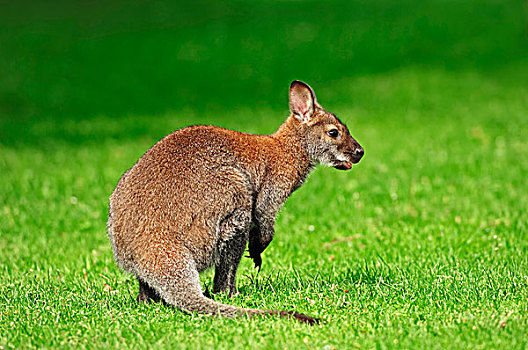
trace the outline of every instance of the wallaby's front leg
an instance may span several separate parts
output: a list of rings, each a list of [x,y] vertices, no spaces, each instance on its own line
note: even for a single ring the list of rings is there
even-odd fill
[[[250,233],[248,249],[249,249],[249,257],[253,259],[256,268],[260,270],[262,262],[261,254],[267,247],[271,242],[273,238],[274,234],[274,222],[270,223],[267,223],[263,225],[256,224],[256,226],[252,229]]]
[[[274,227],[276,215],[279,209],[284,203],[291,191],[288,189],[279,188],[270,181],[265,184],[259,194],[256,201],[253,220],[254,226],[250,232],[249,239],[249,253],[254,262],[256,267],[260,269],[262,263],[261,254],[267,247],[273,239],[274,233]]]

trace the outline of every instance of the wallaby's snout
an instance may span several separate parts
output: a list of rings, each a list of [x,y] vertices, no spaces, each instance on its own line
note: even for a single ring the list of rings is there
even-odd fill
[[[360,161],[364,154],[364,150],[360,145],[354,138],[350,136],[350,138],[352,142],[352,146],[350,151],[346,152],[346,154],[350,157],[350,161],[354,164],[358,163]]]
[[[343,161],[339,165],[333,167],[340,170],[349,170],[352,168],[352,164],[356,164],[360,161],[364,154],[364,151],[362,147],[356,141],[352,139],[354,142],[354,147],[349,150],[351,151],[345,151],[344,154],[346,158],[348,158],[349,159]]]
[[[364,154],[364,150],[354,138],[349,134],[348,129],[343,125],[346,128],[347,134],[345,137],[344,145],[340,149],[338,146],[338,156],[336,157],[339,162],[338,164],[332,166],[337,169],[342,170],[349,170],[352,168],[352,164],[356,164],[360,161]]]

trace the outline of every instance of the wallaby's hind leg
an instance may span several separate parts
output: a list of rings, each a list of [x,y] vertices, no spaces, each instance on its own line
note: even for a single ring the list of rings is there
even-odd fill
[[[140,279],[138,277],[139,285],[139,294],[137,298],[138,303],[139,302],[143,302],[148,303],[152,301],[157,302],[159,302],[161,299],[156,291],[147,284]]]
[[[216,264],[215,269],[213,292],[214,293],[229,291],[229,297],[236,293],[236,274],[239,263],[244,252],[247,240],[242,238],[235,237],[224,244],[219,257],[220,261]]]
[[[254,314],[263,312],[259,310],[247,310],[232,306],[219,303],[205,297],[202,290],[197,268],[190,252],[182,247],[171,247],[174,249],[167,249],[161,254],[154,254],[148,257],[149,261],[145,261],[148,265],[155,264],[156,268],[149,271],[143,271],[145,277],[158,293],[163,301],[178,308],[182,311],[213,315],[220,315],[228,317],[240,316],[247,313]]]
[[[240,210],[236,210],[220,224],[220,242],[218,251],[216,252],[215,263],[215,275],[214,280],[213,293],[229,291],[229,297],[236,293],[236,274],[238,266],[245,249],[248,238],[251,219],[251,215],[250,211]]]

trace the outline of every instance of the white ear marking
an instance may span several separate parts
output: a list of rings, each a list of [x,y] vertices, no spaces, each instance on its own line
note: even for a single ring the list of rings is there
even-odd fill
[[[298,114],[294,113],[294,117],[295,115],[300,121],[303,124],[307,123],[309,121],[310,117],[313,113],[308,110],[304,110],[306,111],[302,111],[299,113]]]

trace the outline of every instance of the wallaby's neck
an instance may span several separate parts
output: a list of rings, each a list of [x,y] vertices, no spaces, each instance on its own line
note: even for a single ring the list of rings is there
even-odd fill
[[[311,156],[310,148],[305,135],[305,129],[296,119],[293,115],[290,115],[282,125],[278,129],[275,133],[270,135],[281,143],[284,152],[288,152],[296,157],[298,161],[297,166],[298,164],[299,169],[303,169],[299,175],[304,178],[317,164],[317,160]]]

